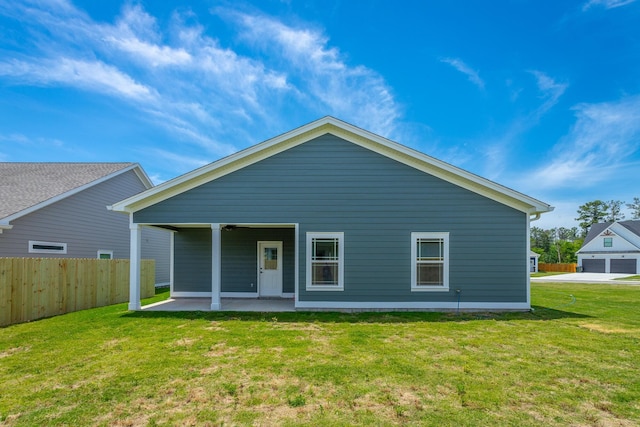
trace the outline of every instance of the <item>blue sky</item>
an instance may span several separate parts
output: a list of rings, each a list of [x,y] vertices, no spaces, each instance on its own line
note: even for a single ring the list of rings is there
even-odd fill
[[[640,191],[640,0],[543,1],[539,0],[427,2],[303,0],[246,2],[228,1],[172,2],[67,1],[63,0],[0,0],[0,161],[136,161],[158,183],[329,114],[556,206],[556,210],[532,225],[574,227],[577,206],[594,199],[631,201]]]

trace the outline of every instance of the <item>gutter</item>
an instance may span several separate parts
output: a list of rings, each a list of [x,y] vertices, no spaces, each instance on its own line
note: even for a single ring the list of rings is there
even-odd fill
[[[2,234],[3,230],[9,230],[13,228],[13,225],[11,225],[8,223],[0,223],[0,234]]]

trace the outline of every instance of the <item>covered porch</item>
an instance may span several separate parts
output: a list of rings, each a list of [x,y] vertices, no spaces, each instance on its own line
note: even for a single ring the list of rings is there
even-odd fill
[[[131,233],[130,310],[169,311],[294,311],[297,283],[298,247],[298,225],[291,223],[265,223],[163,224],[141,224],[131,223]],[[141,242],[141,229],[148,226],[165,228],[171,231],[170,290],[170,299],[147,306],[141,307],[139,272]]]

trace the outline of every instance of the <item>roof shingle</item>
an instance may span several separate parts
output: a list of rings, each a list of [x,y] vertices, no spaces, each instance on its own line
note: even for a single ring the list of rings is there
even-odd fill
[[[72,190],[134,165],[134,163],[13,163],[0,162],[0,220]]]

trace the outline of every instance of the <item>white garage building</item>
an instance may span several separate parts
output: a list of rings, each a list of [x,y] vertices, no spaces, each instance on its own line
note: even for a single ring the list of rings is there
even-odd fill
[[[640,220],[629,220],[610,223],[594,224],[589,231],[581,248],[577,253],[578,259],[578,264],[584,272],[617,273],[640,274]]]

